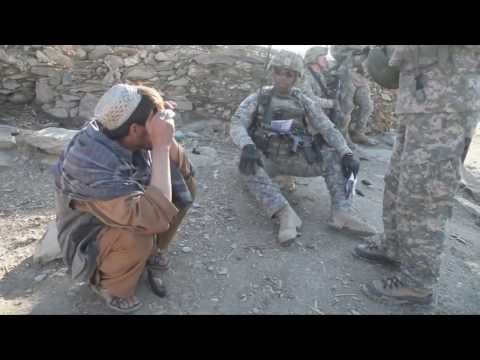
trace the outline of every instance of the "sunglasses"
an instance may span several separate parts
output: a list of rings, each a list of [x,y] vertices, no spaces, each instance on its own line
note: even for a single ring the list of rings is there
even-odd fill
[[[273,68],[273,71],[276,76],[284,76],[291,79],[295,77],[296,76],[296,72],[289,70],[282,69],[278,68]]]

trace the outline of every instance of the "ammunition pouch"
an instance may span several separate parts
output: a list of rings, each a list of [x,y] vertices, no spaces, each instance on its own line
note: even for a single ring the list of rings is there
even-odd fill
[[[257,128],[255,131],[251,131],[250,135],[257,148],[268,158],[272,158],[284,156],[286,157],[293,156],[300,154],[304,157],[308,164],[313,164],[321,161],[322,159],[320,150],[326,144],[320,135],[313,137],[308,134],[296,135],[292,133],[281,134],[261,128]]]

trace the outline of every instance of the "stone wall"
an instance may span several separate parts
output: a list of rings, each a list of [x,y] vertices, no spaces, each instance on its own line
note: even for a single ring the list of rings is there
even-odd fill
[[[175,100],[178,104],[180,114],[202,116],[228,119],[243,98],[258,88],[263,71],[266,52],[265,48],[254,46],[191,46],[173,45],[125,46],[41,46],[15,46],[9,45],[0,47],[0,104],[7,102],[18,104],[34,103],[40,106],[43,111],[55,117],[64,119],[90,116],[94,106],[104,91],[114,84],[120,82],[153,86],[161,90],[167,98]]]
[[[166,98],[175,100],[179,107],[180,119],[191,119],[214,118],[228,120],[243,98],[258,89],[263,74],[267,51],[264,47],[248,45],[177,45],[117,46],[61,45],[50,46],[40,45],[21,46],[13,45],[2,45],[0,49],[0,103],[33,104],[41,108],[45,113],[63,120],[64,125],[71,119],[76,125],[91,116],[94,107],[100,96],[112,85],[120,82],[149,85],[161,90]],[[375,131],[381,131],[391,125],[390,110],[388,103],[393,100],[392,95],[385,95],[374,86],[373,94],[376,104],[376,111],[371,129]],[[387,111],[383,111],[387,102]]]

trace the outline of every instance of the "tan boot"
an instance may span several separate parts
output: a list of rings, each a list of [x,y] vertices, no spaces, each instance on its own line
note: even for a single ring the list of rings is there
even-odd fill
[[[292,208],[288,205],[278,213],[277,217],[278,216],[280,223],[278,238],[280,245],[284,246],[288,246],[292,244],[295,239],[298,235],[297,228],[299,228],[303,225],[301,220]]]
[[[378,142],[370,138],[363,133],[361,132],[352,131],[351,133],[350,131],[350,139],[355,143],[364,145],[373,146],[378,145]]]
[[[344,231],[350,234],[358,236],[364,236],[366,237],[376,235],[377,233],[376,229],[365,222],[361,220],[356,218],[355,214],[351,213],[350,211],[344,210],[333,210],[330,218],[328,221],[328,225],[336,229],[337,230]]]
[[[404,285],[398,277],[394,276],[391,277],[373,281],[363,285],[361,289],[364,294],[373,300],[384,303],[393,302],[399,304],[419,304],[426,305],[431,304],[433,297],[432,291],[428,289],[418,288],[414,288]]]

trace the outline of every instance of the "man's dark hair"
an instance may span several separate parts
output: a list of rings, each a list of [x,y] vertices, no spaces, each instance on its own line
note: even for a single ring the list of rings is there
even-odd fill
[[[113,140],[118,140],[123,138],[127,136],[129,132],[130,126],[133,124],[138,124],[142,126],[145,126],[147,120],[152,111],[152,110],[156,111],[156,106],[150,97],[144,94],[142,94],[140,103],[139,104],[127,121],[118,128],[114,130],[110,130],[104,127],[101,127],[102,132],[109,138]]]

